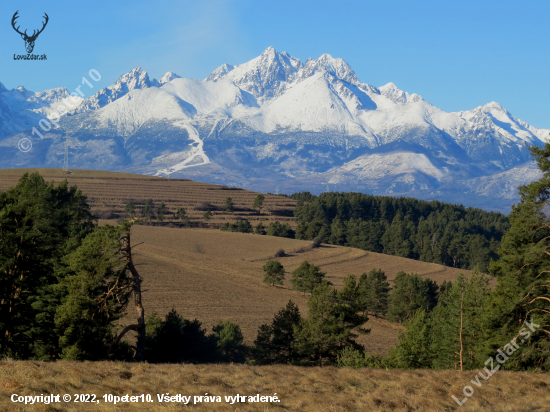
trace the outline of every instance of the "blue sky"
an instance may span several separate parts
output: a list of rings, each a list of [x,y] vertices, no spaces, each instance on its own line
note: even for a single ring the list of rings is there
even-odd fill
[[[94,89],[82,88],[88,95],[114,82],[122,74],[139,65],[157,80],[164,72],[173,71],[183,77],[204,78],[222,63],[240,64],[258,55],[269,45],[303,60],[326,53],[345,59],[363,82],[378,86],[391,82],[409,93],[418,93],[431,103],[447,111],[468,110],[491,101],[498,101],[515,116],[537,127],[550,128],[550,104],[547,97],[550,91],[550,23],[550,1],[454,1],[392,0],[374,1],[272,0],[129,1],[3,0],[0,6],[0,82],[10,89],[22,85],[34,91],[63,86],[73,91],[92,68],[100,71],[102,79],[94,83]],[[19,9],[21,28],[39,28],[44,11],[48,13],[51,21],[36,42],[34,54],[47,54],[48,61],[13,61],[13,54],[24,54],[24,42],[11,27],[11,16]]]

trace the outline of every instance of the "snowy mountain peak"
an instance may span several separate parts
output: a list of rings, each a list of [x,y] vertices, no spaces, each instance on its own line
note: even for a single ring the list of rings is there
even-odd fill
[[[379,90],[401,90],[392,82],[390,82],[385,85],[379,88]]]
[[[492,110],[507,111],[498,103],[493,101],[489,103],[488,103],[480,108],[487,110]]]
[[[410,94],[398,88],[394,83],[391,82],[379,88],[380,93],[395,103],[403,103],[418,102],[423,100],[422,97],[416,94]]]
[[[114,83],[84,101],[69,116],[61,119],[62,128],[45,144],[36,144],[41,155],[22,158],[13,145],[14,133],[26,133],[33,138],[31,130],[45,117],[73,107],[80,102],[63,87],[35,93],[20,87],[8,91],[0,84],[0,161],[3,167],[58,167],[63,158],[64,137],[71,135],[80,149],[70,155],[81,168],[138,171],[146,174],[167,175],[248,187],[265,191],[279,184],[298,190],[324,190],[327,182],[338,185],[338,189],[389,195],[402,195],[458,202],[471,198],[472,204],[509,207],[517,186],[535,177],[527,145],[541,145],[549,139],[550,130],[538,129],[514,117],[499,104],[492,102],[469,111],[448,113],[426,102],[418,95],[400,90],[393,82],[377,88],[361,82],[345,60],[326,54],[304,62],[269,46],[259,56],[238,66],[224,64],[212,72],[206,80],[182,79],[171,71],[164,74],[159,81],[150,78],[140,66],[123,75]]]
[[[80,113],[89,110],[96,110],[103,107],[116,100],[124,96],[133,90],[140,89],[144,89],[159,85],[156,80],[152,81],[150,80],[147,72],[143,70],[138,66],[129,72],[123,75],[112,85],[99,91],[93,96],[84,100],[80,106],[70,113],[73,114]]]
[[[54,102],[71,96],[66,87],[60,87],[58,88],[50,89],[42,92],[38,92],[34,94],[36,98],[47,101],[49,103]]]
[[[36,94],[32,91],[28,90],[25,87],[21,86],[17,86],[19,87],[13,89],[9,91],[7,91],[9,95],[13,97],[16,100],[21,101],[25,101],[31,98]]]
[[[299,76],[302,79],[309,77],[318,72],[321,71],[328,73],[338,79],[354,84],[360,84],[360,82],[353,70],[343,58],[335,58],[328,54],[323,54],[317,60],[309,59],[307,60]]]
[[[264,50],[261,55],[264,56],[274,56],[278,53],[277,52],[273,46],[270,46]]]
[[[262,98],[269,99],[280,95],[286,87],[286,83],[290,83],[294,78],[298,70],[302,68],[302,64],[299,59],[294,58],[287,53],[280,53],[270,46],[259,56],[243,64],[237,66],[223,65],[210,74],[207,79],[211,81],[228,81],[258,98]]]
[[[164,74],[159,81],[160,86],[161,85],[169,82],[175,79],[180,78],[182,77],[172,72],[168,72]]]
[[[130,72],[123,75],[118,79],[116,83],[108,87],[113,90],[125,88],[121,85],[125,85],[128,90],[139,89],[144,88],[151,87],[151,83],[147,72],[143,70],[138,66]]]
[[[262,52],[262,54],[246,63],[237,66],[223,65],[211,73],[206,80],[215,82],[224,80],[229,82],[261,99],[269,99],[280,96],[287,89],[288,85],[296,81],[301,81],[318,73],[324,73],[335,79],[342,80],[355,85],[360,85],[359,79],[346,61],[340,58],[335,58],[328,54],[323,54],[317,59],[308,59],[305,64],[286,52],[278,53],[274,47],[270,46]]]
[[[234,66],[229,64],[224,64],[218,68],[211,73],[205,80],[208,81],[213,81],[215,82],[222,79],[225,75],[234,69]]]

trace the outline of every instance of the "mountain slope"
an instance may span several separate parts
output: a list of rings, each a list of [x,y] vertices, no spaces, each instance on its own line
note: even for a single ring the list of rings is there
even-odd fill
[[[185,177],[267,191],[279,186],[281,190],[325,190],[328,183],[333,190],[358,190],[378,194],[407,195],[453,201],[506,211],[518,195],[509,182],[524,183],[535,176],[527,145],[543,145],[550,131],[536,128],[516,118],[496,102],[467,111],[447,113],[432,105],[417,94],[404,92],[391,83],[379,88],[361,82],[350,66],[343,60],[326,54],[304,62],[270,47],[259,56],[241,65],[223,64],[204,80],[184,79],[169,71],[157,82],[139,67],[122,76],[112,85],[84,100],[71,97],[65,89],[55,89],[41,93],[30,92],[21,87],[10,91],[0,86],[0,158],[4,167],[38,166],[57,167],[61,164],[65,138],[71,137],[70,158],[82,168],[100,168],[174,177]],[[41,118],[58,110],[70,112],[42,140],[30,134]],[[21,136],[33,140],[33,150],[25,155],[15,148]]]

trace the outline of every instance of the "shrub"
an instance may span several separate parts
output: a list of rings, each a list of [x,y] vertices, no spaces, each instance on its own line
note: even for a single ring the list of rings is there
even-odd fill
[[[208,202],[202,202],[193,209],[200,211],[214,210],[218,209],[213,205]]]
[[[266,235],[266,233],[265,226],[264,226],[261,221],[254,229],[254,233],[260,235]]]
[[[294,238],[295,233],[291,228],[289,224],[285,223],[284,225],[277,221],[275,222],[271,222],[266,230],[266,234],[270,236],[284,237],[289,238]]]
[[[365,361],[365,357],[363,353],[359,350],[351,347],[346,347],[339,353],[337,359],[337,363],[339,367],[345,367],[354,369],[358,369],[362,368],[366,366]]]
[[[206,335],[206,330],[202,328],[201,322],[197,320],[190,321],[185,319],[172,309],[163,320],[153,313],[146,323],[147,335],[145,356],[145,360],[152,363],[206,362],[216,360],[216,340],[214,335]]]
[[[119,216],[115,214],[113,209],[106,209],[104,210],[94,211],[92,214],[95,216],[100,219],[113,219],[118,217]]]
[[[361,351],[352,347],[346,347],[338,354],[337,361],[338,366],[347,368],[358,369],[367,367],[372,368],[383,368],[392,367],[387,358],[384,358],[379,355],[372,355],[364,353]]]
[[[234,223],[225,222],[220,228],[220,230],[225,231],[232,232],[247,233],[251,233],[253,232],[253,228],[249,221],[247,220],[241,220]]]
[[[280,249],[275,253],[274,257],[285,257],[286,255],[286,251],[285,253],[284,249]]]

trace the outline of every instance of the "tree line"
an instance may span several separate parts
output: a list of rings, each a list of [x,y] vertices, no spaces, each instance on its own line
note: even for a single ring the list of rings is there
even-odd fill
[[[297,224],[296,239],[311,239],[318,237],[325,243],[354,247],[375,252],[432,262],[458,268],[471,269],[477,267],[482,271],[486,271],[491,260],[498,260],[498,250],[503,235],[510,226],[509,219],[501,213],[493,212],[435,201],[426,201],[409,198],[398,198],[368,195],[359,193],[346,193],[330,192],[315,196],[308,192],[302,192],[289,196],[298,200],[294,213]]]
[[[293,238],[295,237],[295,232],[288,223],[281,223],[277,221],[271,222],[266,226],[260,221],[255,227],[246,219],[244,220],[239,220],[234,223],[226,222],[220,228],[220,230],[229,232],[250,233],[261,235],[276,236],[280,237]]]
[[[182,207],[178,208],[175,212],[169,211],[164,202],[156,205],[153,199],[150,198],[143,201],[143,206],[140,210],[135,201],[128,201],[124,210],[124,218],[130,220],[138,218],[148,221],[156,220],[160,222],[164,221],[168,217],[179,220],[185,224],[189,224],[189,219],[188,214],[186,209]],[[219,208],[204,201],[198,208],[204,211],[203,218],[205,221],[209,221],[213,215],[213,210]],[[252,209],[257,211],[260,215],[263,207],[263,203],[265,199],[264,195],[260,194],[256,196],[252,205]],[[227,197],[221,210],[230,213],[235,211],[235,206],[231,197]]]
[[[502,214],[435,201],[426,201],[409,198],[398,198],[368,195],[359,193],[346,193],[330,192],[316,196],[308,192],[300,192],[290,195],[283,195],[299,201],[293,213],[298,226],[294,231],[288,223],[272,222],[266,228],[262,222],[253,227],[248,220],[226,223],[220,229],[224,231],[263,234],[307,240],[317,238],[324,243],[353,247],[365,250],[419,260],[437,263],[456,268],[472,269],[477,268],[486,273],[492,260],[499,260],[498,250],[503,235],[510,226],[509,218]]]

